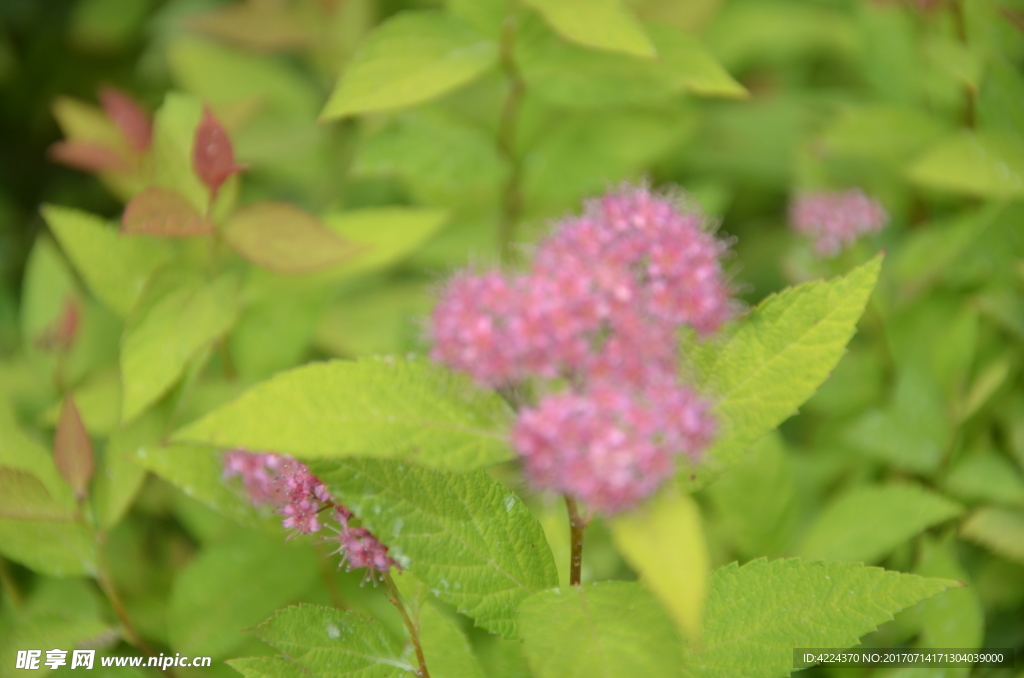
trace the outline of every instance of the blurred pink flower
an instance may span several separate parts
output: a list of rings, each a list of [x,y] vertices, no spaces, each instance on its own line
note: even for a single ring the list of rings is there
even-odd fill
[[[790,222],[795,231],[812,238],[815,252],[821,257],[833,257],[862,235],[879,231],[889,222],[888,214],[880,204],[859,189],[842,192],[828,193],[813,193],[799,196],[791,207]]]

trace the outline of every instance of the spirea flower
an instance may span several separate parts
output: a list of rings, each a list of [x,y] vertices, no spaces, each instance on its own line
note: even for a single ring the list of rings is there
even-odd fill
[[[728,247],[707,230],[702,215],[680,211],[677,203],[644,188],[626,187],[587,203],[583,215],[566,219],[538,246],[533,263],[520,275],[506,277],[497,272],[457,274],[444,288],[431,319],[432,358],[470,376],[484,386],[499,387],[529,379],[561,379],[567,390],[544,397],[537,406],[519,411],[511,442],[523,461],[527,477],[536,488],[566,493],[583,500],[593,509],[608,514],[628,509],[655,491],[673,472],[675,459],[682,453],[696,460],[715,432],[708,403],[678,382],[678,330],[687,325],[703,336],[717,330],[731,313],[730,293],[720,261]]]
[[[387,555],[388,549],[365,528],[352,526],[353,513],[333,499],[324,483],[311,473],[305,465],[290,457],[267,453],[250,453],[243,450],[233,450],[226,453],[223,460],[225,478],[240,477],[249,499],[258,505],[271,504],[277,506],[279,514],[283,517],[282,526],[294,534],[312,534],[320,531],[324,525],[320,522],[325,511],[329,519],[339,523],[341,529],[330,526],[338,535],[329,539],[338,542],[338,549],[332,553],[342,555],[342,563],[348,563],[348,568],[368,568],[368,578],[373,578],[376,573],[384,574],[398,564]]]
[[[888,222],[889,216],[882,206],[859,189],[835,193],[814,193],[799,196],[791,208],[790,220],[792,227],[798,232],[811,238],[815,252],[821,257],[833,257],[862,235],[880,231]]]
[[[609,515],[627,509],[651,494],[673,473],[675,456],[684,453],[694,457],[708,444],[714,432],[714,423],[708,411],[708,404],[688,389],[667,382],[640,392],[628,392],[609,386],[598,386],[584,393],[561,393],[544,398],[538,407],[521,411],[512,434],[513,445],[522,457],[528,478],[535,487],[575,496],[583,500],[593,509]]]
[[[704,335],[717,329],[730,315],[730,294],[719,260],[727,247],[704,228],[704,218],[680,211],[672,201],[641,188],[629,187],[588,203],[584,215],[566,220],[540,245],[531,269],[523,275],[506,278],[495,272],[457,274],[443,290],[431,318],[432,357],[490,387],[534,377],[569,377],[578,382],[610,377],[641,386],[651,368],[662,372],[675,362],[674,338],[680,326],[689,325]]]

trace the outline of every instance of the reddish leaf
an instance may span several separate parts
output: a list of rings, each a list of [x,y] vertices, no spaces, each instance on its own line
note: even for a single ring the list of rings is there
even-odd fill
[[[74,491],[79,501],[85,498],[88,485],[94,470],[94,457],[91,442],[72,398],[69,394],[63,402],[55,433],[53,458],[57,469]]]
[[[183,237],[210,234],[213,230],[213,224],[204,218],[186,198],[176,192],[160,187],[150,187],[137,195],[126,205],[121,224],[121,232],[128,234],[145,234],[164,237]]]
[[[131,97],[118,89],[109,86],[100,88],[98,95],[101,104],[107,115],[119,130],[132,148],[139,153],[144,152],[150,145],[152,133],[152,126],[148,115],[143,107]]]
[[[68,350],[74,341],[79,324],[79,308],[77,302],[72,299],[67,299],[64,304],[61,315],[57,318],[37,336],[35,340],[36,346],[45,350]]]
[[[78,141],[60,141],[51,145],[48,150],[48,154],[51,160],[86,172],[119,172],[130,171],[132,167],[131,163],[116,150],[109,147],[94,143]]]
[[[243,167],[235,164],[232,145],[226,131],[208,108],[204,112],[202,119],[196,130],[193,151],[193,166],[197,175],[215,196],[220,186],[232,175],[242,170]]]
[[[358,254],[362,248],[336,234],[313,215],[287,203],[267,201],[252,204],[236,212],[225,226],[223,234],[229,245],[244,258],[267,269],[286,274],[306,273],[336,265]]]

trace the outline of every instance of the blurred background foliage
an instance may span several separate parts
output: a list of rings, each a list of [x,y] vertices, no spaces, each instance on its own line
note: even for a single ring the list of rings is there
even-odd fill
[[[884,248],[888,252],[882,280],[850,351],[815,399],[739,466],[699,493],[715,563],[799,554],[854,560],[971,583],[902,614],[870,639],[878,644],[940,647],[1024,647],[1024,395],[1020,371],[1024,325],[1024,5],[1020,0],[631,0],[664,60],[690,38],[705,46],[712,65],[678,79],[659,62],[586,49],[562,38],[525,8],[513,52],[525,89],[512,151],[497,143],[508,82],[498,69],[421,106],[317,122],[338,78],[371,29],[404,10],[445,8],[441,0],[2,0],[0,8],[0,387],[26,435],[48,447],[60,390],[20,357],[57,314],[67,289],[84,300],[87,327],[63,378],[76,390],[89,432],[104,440],[117,427],[120,399],[116,363],[120,321],[89,296],[39,214],[42,203],[75,207],[114,221],[135,189],[116,176],[82,173],[50,161],[47,149],[64,137],[87,136],[98,86],[115,85],[156,112],[169,92],[184,92],[209,105],[229,130],[237,159],[247,167],[236,201],[285,200],[321,216],[339,232],[378,243],[379,254],[317,290],[252,274],[248,301],[224,346],[191,365],[186,381],[207,375],[175,414],[180,424],[276,371],[312,359],[424,350],[421,323],[438,280],[459,267],[496,262],[510,179],[518,186],[518,242],[527,244],[583,199],[623,180],[681,186],[736,242],[730,267],[743,301],[752,304],[789,284],[843,272]],[[150,461],[150,473],[123,471],[142,492],[122,498],[107,545],[112,573],[142,634],[162,649],[226,658],[260,650],[237,631],[290,601],[345,599],[399,625],[383,599],[358,588],[358,576],[322,574],[323,560],[232,522],[176,489]],[[11,648],[98,638],[113,647],[112,614],[86,580],[31,573],[14,549],[3,546],[6,588],[0,635],[0,676]],[[787,226],[787,207],[798,192],[860,187],[880,200],[892,216],[888,229],[835,259],[821,262]],[[446,8],[489,39],[499,40],[504,1],[449,0]],[[599,522],[588,532],[586,578],[629,575]],[[527,675],[515,646],[472,632],[490,676]],[[561,568],[567,543],[561,512],[537,503]],[[389,209],[404,223],[401,243],[359,217],[366,208]],[[902,493],[892,481],[913,481],[920,490]]]

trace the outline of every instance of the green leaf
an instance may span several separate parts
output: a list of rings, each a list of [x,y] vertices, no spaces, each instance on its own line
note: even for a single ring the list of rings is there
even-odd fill
[[[702,389],[717,399],[715,410],[719,423],[719,437],[697,467],[683,471],[680,476],[684,486],[692,491],[703,486],[743,456],[754,444],[795,412],[828,376],[840,359],[862,313],[879,274],[882,258],[878,256],[844,276],[828,281],[814,281],[786,290],[763,301],[739,327],[725,345],[703,367]]]
[[[960,531],[961,536],[986,547],[1000,555],[1020,563],[1024,563],[1024,511],[992,507],[988,507],[976,510],[963,524]]]
[[[387,285],[355,290],[331,304],[321,318],[315,337],[316,345],[330,355],[345,357],[379,354],[406,354],[422,346],[422,319],[428,316],[435,302],[435,290],[423,281],[393,281]]]
[[[659,678],[679,675],[680,642],[669,619],[649,592],[636,582],[600,582],[577,587],[544,591],[525,600],[520,606],[519,621],[526,656],[537,678],[579,678],[629,676]]]
[[[794,526],[798,499],[794,464],[781,437],[776,433],[767,436],[754,446],[750,454],[706,489],[717,519],[716,529],[742,557],[749,558],[763,554],[774,556],[784,552]]]
[[[85,527],[76,523],[30,522],[0,518],[0,554],[40,573],[57,577],[96,576],[97,548],[93,537]]]
[[[331,277],[347,277],[365,274],[395,265],[420,247],[438,231],[448,218],[447,212],[435,209],[419,209],[396,207],[382,207],[329,213],[324,216],[324,222],[337,234],[364,248],[365,252],[358,258],[340,265],[330,272]]]
[[[309,548],[284,546],[283,538],[240,532],[234,538],[209,545],[176,576],[168,609],[168,632],[171,646],[184,654],[224,657],[235,651],[247,639],[240,631],[263,620],[277,609],[295,600],[308,590],[318,575],[316,555]]]
[[[180,93],[170,92],[166,96],[163,104],[154,116],[152,150],[153,183],[157,186],[180,194],[190,206],[201,214],[206,212],[209,193],[193,170],[192,163],[192,152],[195,133],[203,114],[203,104],[198,98]]]
[[[481,210],[496,203],[509,173],[508,163],[497,148],[492,133],[469,121],[462,120],[435,108],[411,110],[386,127],[369,136],[360,146],[352,171],[360,176],[396,176],[407,185],[418,202],[439,206]]]
[[[466,470],[503,462],[512,457],[505,437],[510,414],[506,403],[495,393],[474,388],[467,379],[419,359],[371,358],[356,362],[336,361],[307,365],[278,375],[174,434],[174,440],[204,443],[224,448],[240,447],[255,450],[271,450],[303,458],[370,457],[411,459],[428,466],[456,470]]]
[[[555,30],[566,39],[592,48],[651,58],[657,55],[656,49],[637,19],[617,0],[526,0],[526,4],[536,9]]]
[[[984,197],[1003,198],[1018,198],[1024,196],[1024,147],[1011,137],[995,132],[979,133],[963,131],[940,142],[915,162],[908,170],[908,177],[916,184],[925,188]]]
[[[1024,507],[1024,479],[1011,461],[991,448],[984,448],[973,453],[957,462],[945,478],[944,489],[954,496],[966,501],[978,501]]]
[[[140,295],[145,284],[152,272],[169,258],[169,253],[156,242],[146,238],[120,236],[116,229],[110,227],[100,218],[82,211],[44,204],[42,211],[44,218],[65,252],[87,284],[91,292],[109,308],[122,317],[126,316]]]
[[[508,8],[509,0],[446,0],[445,4],[447,11],[463,20],[483,35],[496,40],[500,38],[504,21]]]
[[[939,577],[965,582],[964,587],[951,589],[922,602],[918,610],[922,624],[917,646],[927,648],[965,648],[976,649],[982,647],[985,621],[983,607],[974,588],[966,585],[968,581],[967,574],[959,562],[956,553],[956,541],[952,537],[940,543],[927,539],[922,542],[920,561],[915,569],[916,574],[927,577]],[[967,676],[965,669],[960,675]]]
[[[183,373],[190,359],[227,331],[235,321],[237,281],[228,274],[208,283],[183,271],[169,270],[153,279],[128,319],[122,343],[120,362],[123,386],[122,421],[128,423],[164,395]]]
[[[87,429],[94,436],[106,436],[113,432],[120,425],[121,395],[120,375],[116,369],[107,369],[92,375],[71,391]],[[56,401],[38,417],[38,425],[52,427],[56,426],[60,410],[60,401]]]
[[[309,678],[310,673],[302,667],[281,656],[257,656],[228,660],[226,663],[247,678]]]
[[[136,452],[146,446],[156,445],[162,436],[165,424],[164,417],[155,412],[140,418],[128,426],[115,430],[110,436],[104,449],[93,492],[94,507],[101,527],[107,531],[118,523],[128,510],[145,479],[146,470],[137,462]]]
[[[430,588],[432,593],[474,619],[483,628],[510,638],[515,636],[515,610],[520,601],[534,593],[557,585],[557,571],[540,525],[518,497],[482,471],[458,475],[386,460],[353,459],[310,463],[311,470],[327,484],[332,494],[353,511],[368,529],[390,548],[390,555]]]
[[[709,557],[701,523],[700,510],[691,497],[678,494],[674,488],[669,488],[652,502],[628,513],[610,520],[610,527],[616,544],[628,562],[671,614],[675,622],[686,638],[697,638],[700,633],[709,566]]]
[[[123,235],[143,235],[172,238],[210,235],[214,230],[214,224],[206,218],[202,214],[185,196],[176,191],[153,185],[137,195],[128,203],[122,216],[121,231]]]
[[[939,495],[912,485],[895,484],[883,486],[861,486],[850,491],[825,508],[807,533],[798,552],[804,557],[869,562],[877,562],[902,543],[931,526],[959,516],[963,508]]]
[[[924,111],[912,108],[883,105],[867,105],[848,109],[839,115],[822,133],[820,141],[829,153],[844,157],[866,158],[887,162],[903,162],[939,138],[944,130],[944,126]]]
[[[787,676],[793,669],[793,647],[849,647],[881,623],[892,619],[894,613],[958,584],[949,580],[924,578],[857,564],[789,559],[770,561],[758,559],[739,568],[735,563],[716,570],[711,576],[702,644],[691,648],[684,657],[683,676],[695,677],[743,676],[747,678],[773,678]]]
[[[69,303],[74,303],[78,295],[74,280],[58,249],[49,237],[40,237],[36,241],[29,255],[26,266],[21,303],[21,320],[22,341],[26,349],[37,346],[40,340],[61,316]]]
[[[418,617],[419,637],[425,659],[431,678],[485,678],[485,674],[476,658],[466,637],[454,622],[443,614],[434,605],[428,604],[420,608]]]
[[[741,98],[747,95],[746,90],[730,76],[697,39],[671,26],[656,23],[647,27],[658,51],[658,58],[654,60],[621,54],[596,52],[562,41],[540,21],[525,16],[516,38],[515,56],[529,90],[556,105],[575,108],[636,104],[651,104],[668,102],[687,91],[702,96]]]
[[[74,513],[53,499],[43,483],[37,478],[26,471],[0,466],[0,518],[25,521],[58,522],[74,522]]]
[[[279,273],[290,274],[306,273],[334,266],[358,256],[361,248],[341,238],[313,215],[288,203],[271,201],[263,201],[248,205],[233,214],[223,228],[223,238],[235,251],[250,262]]]
[[[389,678],[413,673],[413,667],[403,657],[401,643],[387,632],[380,622],[352,612],[310,605],[299,605],[281,610],[264,622],[248,631],[281,652],[304,673],[318,677],[339,676],[357,676],[361,678]]]
[[[172,75],[181,86],[218,110],[245,104],[271,108],[308,123],[315,118],[320,100],[319,91],[296,70],[287,67],[284,62],[271,56],[233,49],[213,42],[188,37],[173,39],[167,47],[166,56]]]
[[[390,110],[422,103],[471,82],[496,63],[498,53],[497,44],[481,36],[457,18],[442,12],[424,10],[402,12],[383,23],[371,34],[349,63],[321,115],[321,119],[334,119],[363,113]]]
[[[281,531],[279,518],[275,519],[262,515],[253,507],[240,486],[234,487],[225,479],[221,453],[211,448],[182,445],[173,445],[162,447],[155,445],[138,446],[134,451],[134,458],[138,464],[179,488],[187,495],[245,526],[262,527],[273,534],[280,535]]]
[[[57,470],[50,452],[23,432],[18,424],[14,414],[5,401],[0,400],[0,466],[15,471],[21,471],[38,480],[43,486],[49,497],[69,514],[74,511],[76,504],[71,488],[65,483]]]

